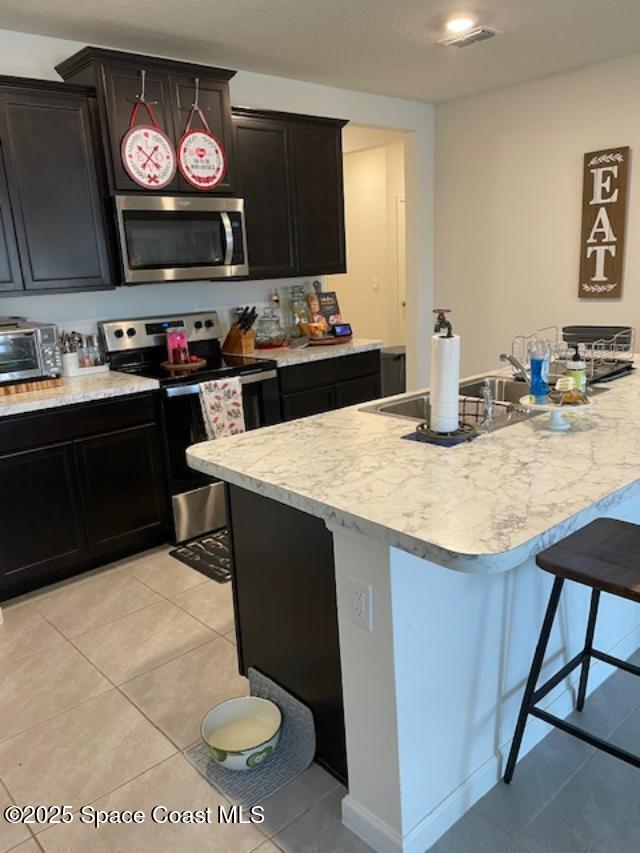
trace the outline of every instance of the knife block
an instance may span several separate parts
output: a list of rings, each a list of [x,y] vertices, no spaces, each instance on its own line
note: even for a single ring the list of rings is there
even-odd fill
[[[223,343],[222,349],[223,353],[239,355],[253,355],[255,352],[255,333],[252,328],[247,332],[242,332],[236,323],[233,323]]]

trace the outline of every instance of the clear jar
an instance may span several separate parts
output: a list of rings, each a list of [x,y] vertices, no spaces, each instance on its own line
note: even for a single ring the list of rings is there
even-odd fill
[[[286,344],[287,336],[285,331],[280,324],[277,312],[273,309],[269,308],[265,308],[256,325],[255,330],[256,337],[255,344],[257,348],[272,348],[281,347]]]
[[[294,334],[297,338],[303,335],[302,330],[300,327],[300,323],[308,324],[310,321],[310,313],[303,285],[293,285],[291,288],[291,310],[293,317],[293,326],[296,330]]]

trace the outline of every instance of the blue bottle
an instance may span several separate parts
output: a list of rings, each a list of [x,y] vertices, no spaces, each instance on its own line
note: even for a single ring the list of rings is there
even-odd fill
[[[547,381],[548,375],[548,361],[546,357],[531,356],[530,360],[531,370],[530,393],[535,399],[535,403],[542,403],[548,395],[549,390]]]

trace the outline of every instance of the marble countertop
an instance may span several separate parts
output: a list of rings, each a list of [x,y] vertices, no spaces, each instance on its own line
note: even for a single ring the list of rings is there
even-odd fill
[[[139,393],[157,389],[160,383],[156,380],[113,371],[88,376],[64,377],[62,385],[54,388],[19,393],[0,397],[0,417],[38,411],[46,409]]]
[[[190,447],[187,453],[189,464],[196,469],[297,508],[335,524],[398,547],[452,569],[482,573],[508,570],[621,502],[640,493],[640,373],[617,380],[593,399],[592,408],[582,415],[572,415],[576,425],[570,432],[558,433],[545,429],[546,414],[508,427],[454,448],[442,448],[401,439],[415,428],[413,422],[368,412],[357,406]]]
[[[261,358],[275,361],[278,367],[292,366],[321,360],[355,354],[368,351],[380,349],[384,346],[383,341],[358,338],[353,338],[348,343],[325,346],[310,346],[299,349],[292,349],[287,347],[279,349],[258,350],[257,354]]]

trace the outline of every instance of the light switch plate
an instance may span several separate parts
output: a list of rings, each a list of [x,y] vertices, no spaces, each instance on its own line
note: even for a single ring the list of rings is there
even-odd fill
[[[373,630],[372,621],[372,603],[373,593],[372,586],[355,578],[349,576],[348,581],[349,595],[350,617],[351,621],[369,631]]]

